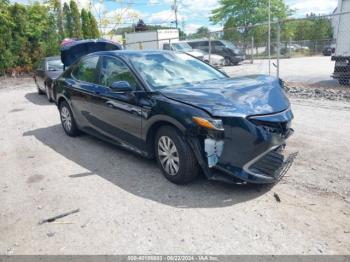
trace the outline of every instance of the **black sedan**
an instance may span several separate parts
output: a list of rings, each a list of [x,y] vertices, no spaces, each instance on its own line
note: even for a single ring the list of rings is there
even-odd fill
[[[52,84],[55,79],[63,72],[63,62],[62,64],[61,59],[58,55],[54,57],[47,57],[41,60],[34,74],[34,80],[37,86],[38,92],[40,94],[46,94],[47,97],[49,102],[52,102],[53,95],[52,92]]]
[[[65,53],[63,62],[70,67],[54,82],[54,90],[63,128],[67,135],[76,136],[82,131],[135,152],[149,158],[155,157],[166,178],[175,183],[182,184],[190,182],[202,171],[207,178],[232,182],[271,183],[278,181],[284,173],[289,161],[283,153],[287,138],[292,134],[291,123],[293,116],[282,82],[278,79],[263,75],[235,78],[231,79],[223,73],[203,62],[184,53],[161,51],[109,51],[91,53],[80,58],[75,62],[69,58],[69,52]]]

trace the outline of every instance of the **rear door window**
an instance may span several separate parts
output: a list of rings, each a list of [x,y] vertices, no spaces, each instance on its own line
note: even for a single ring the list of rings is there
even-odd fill
[[[73,69],[73,76],[78,80],[86,82],[98,84],[98,73],[97,68],[99,57],[97,56],[93,56],[95,57],[91,57],[84,59],[78,63],[77,67]]]

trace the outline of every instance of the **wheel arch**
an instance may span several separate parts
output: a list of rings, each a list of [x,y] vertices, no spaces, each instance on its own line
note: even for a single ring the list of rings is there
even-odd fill
[[[69,104],[67,99],[63,96],[60,96],[57,100],[57,104],[58,108],[59,108],[62,102],[65,101]]]
[[[154,121],[146,128],[145,135],[144,139],[145,138],[148,149],[149,152],[148,152],[151,157],[154,157],[154,144],[156,135],[158,131],[161,127],[168,126],[172,127],[177,130],[183,135],[186,135],[186,128],[181,123],[174,119],[166,116],[162,117],[161,117]]]

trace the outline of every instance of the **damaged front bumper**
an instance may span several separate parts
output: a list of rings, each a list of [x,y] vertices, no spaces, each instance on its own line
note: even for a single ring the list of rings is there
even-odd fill
[[[279,181],[286,173],[294,161],[296,154],[286,156],[284,152],[286,141],[294,132],[291,126],[291,121],[293,117],[291,110],[289,109],[285,111],[275,114],[249,117],[247,118],[223,118],[224,130],[220,132],[214,132],[206,134],[202,139],[195,138],[191,138],[190,142],[200,165],[208,178],[214,180],[219,180],[227,182],[271,183]]]

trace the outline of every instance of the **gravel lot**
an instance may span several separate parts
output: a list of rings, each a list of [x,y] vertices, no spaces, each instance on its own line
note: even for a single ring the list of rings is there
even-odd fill
[[[61,128],[57,108],[47,102],[45,96],[39,96],[31,79],[0,82],[0,200],[0,254],[190,254],[350,254],[350,103],[338,101],[303,99],[291,98],[295,115],[294,127],[297,133],[289,140],[288,151],[293,152],[299,151],[299,155],[286,177],[274,187],[228,185],[200,179],[188,186],[176,186],[166,180],[153,162],[124,151],[87,135],[76,138],[67,137]],[[72,210],[80,207],[80,212],[61,219],[55,223],[37,224],[40,220]],[[279,195],[281,202],[275,200],[274,193]]]

